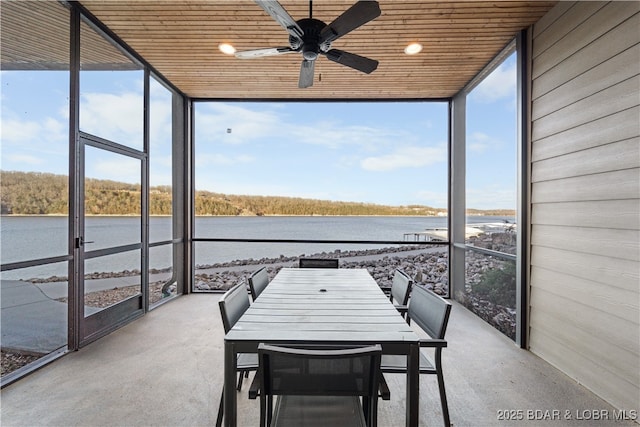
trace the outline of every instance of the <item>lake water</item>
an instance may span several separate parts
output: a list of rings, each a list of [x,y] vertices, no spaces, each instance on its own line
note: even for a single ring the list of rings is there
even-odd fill
[[[194,235],[200,238],[293,239],[334,240],[371,240],[402,241],[404,233],[411,233],[437,227],[443,228],[447,226],[447,218],[441,217],[197,217]],[[1,264],[68,254],[67,229],[67,217],[32,216],[22,217],[3,216],[1,220],[0,248]],[[197,242],[195,248],[195,265],[210,264],[252,258],[307,255],[324,251],[362,249],[379,247],[381,245],[270,243],[217,242]],[[139,242],[139,219],[128,217],[87,217],[85,238],[87,242],[86,251]],[[86,261],[85,272],[102,271],[118,271],[140,268],[140,258],[129,252]],[[10,279],[67,275],[65,262],[21,270],[2,272],[2,278]],[[151,217],[149,226],[150,242],[170,240],[172,235],[171,221],[170,217]],[[171,257],[170,246],[150,249],[150,268],[161,268],[169,266]],[[468,223],[494,222],[506,219],[513,221],[513,217],[470,217]]]

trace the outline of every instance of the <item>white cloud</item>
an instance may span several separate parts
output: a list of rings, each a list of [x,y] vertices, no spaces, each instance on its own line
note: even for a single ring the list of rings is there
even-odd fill
[[[68,104],[61,104],[59,108],[56,109],[58,115],[63,119],[65,123],[68,123],[69,119],[69,108]],[[68,98],[66,101],[68,102]]]
[[[141,94],[128,92],[123,94],[95,93],[85,93],[81,95],[80,110],[80,126],[81,130],[115,142],[135,147],[142,146],[143,124],[143,99]]]
[[[172,106],[169,98],[169,101],[153,100],[150,103],[150,142],[152,149],[155,147],[160,147],[169,152],[171,148],[172,130],[172,119],[171,112]]]
[[[10,142],[20,143],[23,142],[30,142],[39,137],[42,130],[40,123],[32,121],[22,121],[14,119],[7,119],[3,117],[1,129],[2,140],[3,144]]]
[[[486,134],[482,132],[473,132],[469,137],[467,144],[468,149],[472,152],[479,153],[484,153],[492,149],[498,148],[502,145],[501,141]]]
[[[366,170],[375,171],[389,171],[402,168],[417,168],[447,161],[447,152],[446,147],[440,146],[438,147],[407,147],[399,148],[396,152],[380,156],[364,158],[361,162],[361,167]]]
[[[150,175],[149,180],[151,186],[166,185],[172,185],[172,157],[169,155],[157,155],[151,158],[149,165],[150,167]]]
[[[172,159],[171,155],[164,155],[160,156],[161,155],[153,157],[153,162],[154,164],[150,167],[154,168],[159,169],[171,169],[172,165]]]
[[[245,155],[229,156],[217,153],[202,153],[197,155],[195,160],[196,166],[201,167],[205,167],[211,165],[227,165],[225,166],[240,164],[245,164],[253,162],[255,159],[251,156]]]
[[[41,122],[24,120],[9,111],[4,110],[2,116],[1,132],[2,150],[2,168],[6,170],[32,170],[37,166],[38,170],[56,173],[67,173],[68,166],[64,163],[60,163],[58,159],[64,159],[68,154],[68,135],[66,124],[51,117],[44,117]]]
[[[280,135],[283,118],[279,117],[272,111],[255,111],[240,106],[221,103],[207,103],[203,108],[196,108],[197,134],[200,138],[195,141],[198,145],[212,142],[230,144],[241,144],[266,137],[274,137]]]
[[[290,129],[290,133],[297,142],[315,145],[325,146],[329,148],[336,148],[347,145],[352,145],[359,146],[367,150],[371,150],[375,147],[379,147],[388,143],[402,138],[382,128],[375,128],[366,126],[350,125],[344,125],[343,123],[326,121],[321,121],[306,125],[295,125]]]
[[[50,117],[44,117],[41,122],[26,120],[21,120],[3,112],[2,119],[1,134],[3,143],[17,143],[22,144],[27,143],[33,147],[34,143],[41,142],[49,144],[54,141],[66,141],[69,136],[67,132],[67,124]]]
[[[517,72],[515,61],[510,61],[502,64],[497,68],[478,85],[472,92],[472,97],[479,102],[486,103],[490,103],[500,99],[515,97],[516,90]]]
[[[12,154],[8,155],[3,155],[3,163],[8,161],[12,163],[33,166],[42,164],[45,162],[43,158],[25,154]]]
[[[516,188],[509,188],[495,184],[493,185],[488,185],[481,188],[467,188],[466,195],[466,206],[470,209],[516,209]]]
[[[170,172],[156,173],[151,172],[153,173],[150,173],[150,186],[155,187],[153,186],[158,186],[163,185],[172,186],[172,176]]]
[[[45,133],[48,140],[64,141],[66,143],[68,140],[68,127],[67,123],[64,123],[49,117],[44,120],[42,129]]]
[[[91,178],[111,180],[120,182],[141,184],[141,170],[139,161],[135,159],[121,156],[114,158],[108,155],[108,160],[102,159],[92,159],[91,163],[87,165],[86,169]]]
[[[219,143],[239,145],[265,139],[281,140],[285,139],[298,144],[320,145],[332,149],[347,145],[356,145],[367,150],[387,144],[391,141],[406,140],[412,136],[405,133],[367,126],[352,125],[339,121],[320,119],[313,122],[304,117],[305,123],[298,123],[297,118],[281,113],[277,105],[267,104],[272,109],[266,110],[252,110],[240,105],[233,105],[221,103],[211,103],[197,109],[197,137],[196,144]]]

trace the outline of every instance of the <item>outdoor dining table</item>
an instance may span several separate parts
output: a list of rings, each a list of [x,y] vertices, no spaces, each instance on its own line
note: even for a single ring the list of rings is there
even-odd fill
[[[398,312],[366,269],[315,269],[283,268],[275,277],[225,336],[225,363],[224,390],[234,391],[236,384],[236,354],[257,352],[258,343],[275,343],[287,345],[334,345],[354,346],[380,344],[384,354],[407,354],[408,364],[406,383],[406,426],[417,427],[419,408],[419,338]],[[224,417],[226,426],[235,427],[237,422],[237,397],[235,392],[224,392]]]

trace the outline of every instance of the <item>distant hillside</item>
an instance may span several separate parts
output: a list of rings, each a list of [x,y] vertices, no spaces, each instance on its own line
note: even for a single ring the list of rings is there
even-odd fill
[[[197,190],[195,203],[196,215],[223,215],[228,216],[251,215],[335,215],[342,216],[351,215],[424,216],[437,215],[447,210],[418,205],[402,206],[389,206],[352,202],[341,202],[299,198],[272,196],[229,195]],[[45,173],[0,171],[1,214],[31,215],[67,214],[68,185],[66,176]],[[123,215],[136,214],[140,198],[140,186],[113,181],[88,179],[85,184],[87,196],[85,204],[87,215]],[[150,215],[171,215],[171,188],[167,186],[150,187]],[[476,211],[488,215],[508,215],[514,213],[507,211]]]

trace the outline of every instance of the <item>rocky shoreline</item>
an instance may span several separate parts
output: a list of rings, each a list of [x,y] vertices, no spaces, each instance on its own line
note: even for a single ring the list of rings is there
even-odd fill
[[[225,290],[245,279],[254,271],[264,265],[272,279],[282,267],[295,267],[300,256],[319,258],[340,258],[340,268],[366,268],[376,281],[383,287],[390,286],[395,269],[400,268],[412,277],[418,278],[421,283],[441,295],[446,295],[448,291],[448,280],[447,271],[448,259],[445,247],[433,248],[428,248],[417,246],[404,246],[370,250],[326,252],[292,257],[266,258],[256,260],[252,259],[208,265],[200,265],[196,266],[195,288],[202,291]]]
[[[448,252],[446,246],[437,246],[409,245],[368,250],[336,251],[285,257],[237,260],[232,262],[197,265],[194,286],[196,291],[223,291],[242,281],[246,282],[249,275],[258,268],[265,266],[272,279],[282,267],[292,267],[297,265],[297,260],[302,256],[340,259],[340,268],[366,268],[381,287],[390,287],[395,269],[401,269],[414,279],[418,286],[424,286],[440,295],[449,295],[448,271]],[[468,257],[465,289],[451,296],[509,337],[515,337],[515,308],[498,304],[474,291],[474,286],[483,280],[485,272],[503,268],[504,261],[488,256],[475,254],[469,250]],[[88,304],[95,307],[103,307],[118,299],[117,294],[127,293],[127,286],[87,294]],[[474,244],[491,249],[501,249],[506,252],[505,248],[511,246],[510,237],[497,233],[491,238],[484,237],[484,242],[479,239]],[[156,282],[150,289],[150,296],[153,303],[165,297],[175,295],[175,286],[159,286]],[[112,278],[139,275],[139,271],[127,271],[95,273],[86,276],[87,280]],[[31,279],[31,283],[43,283],[59,281],[66,281],[66,277],[54,277],[43,279]],[[171,269],[151,269],[150,274],[166,273]]]
[[[395,269],[401,269],[414,279],[416,285],[425,287],[444,297],[449,294],[448,271],[448,253],[446,247],[435,248],[413,247],[400,247],[368,251],[333,252],[310,255],[314,257],[340,258],[340,268],[366,268],[381,287],[390,287]],[[482,282],[487,272],[505,269],[505,261],[497,258],[468,252],[468,257],[465,288],[456,292],[455,299],[488,323],[509,337],[515,340],[516,318],[516,308],[499,304],[477,291],[473,288]],[[195,289],[202,291],[224,291],[235,284],[246,280],[253,271],[265,265],[271,279],[283,267],[296,266],[298,257],[282,257],[273,259],[245,260],[229,263],[197,266]],[[485,240],[475,242],[489,249],[495,249],[495,245],[490,244]],[[503,244],[504,237],[498,237],[499,243]]]

